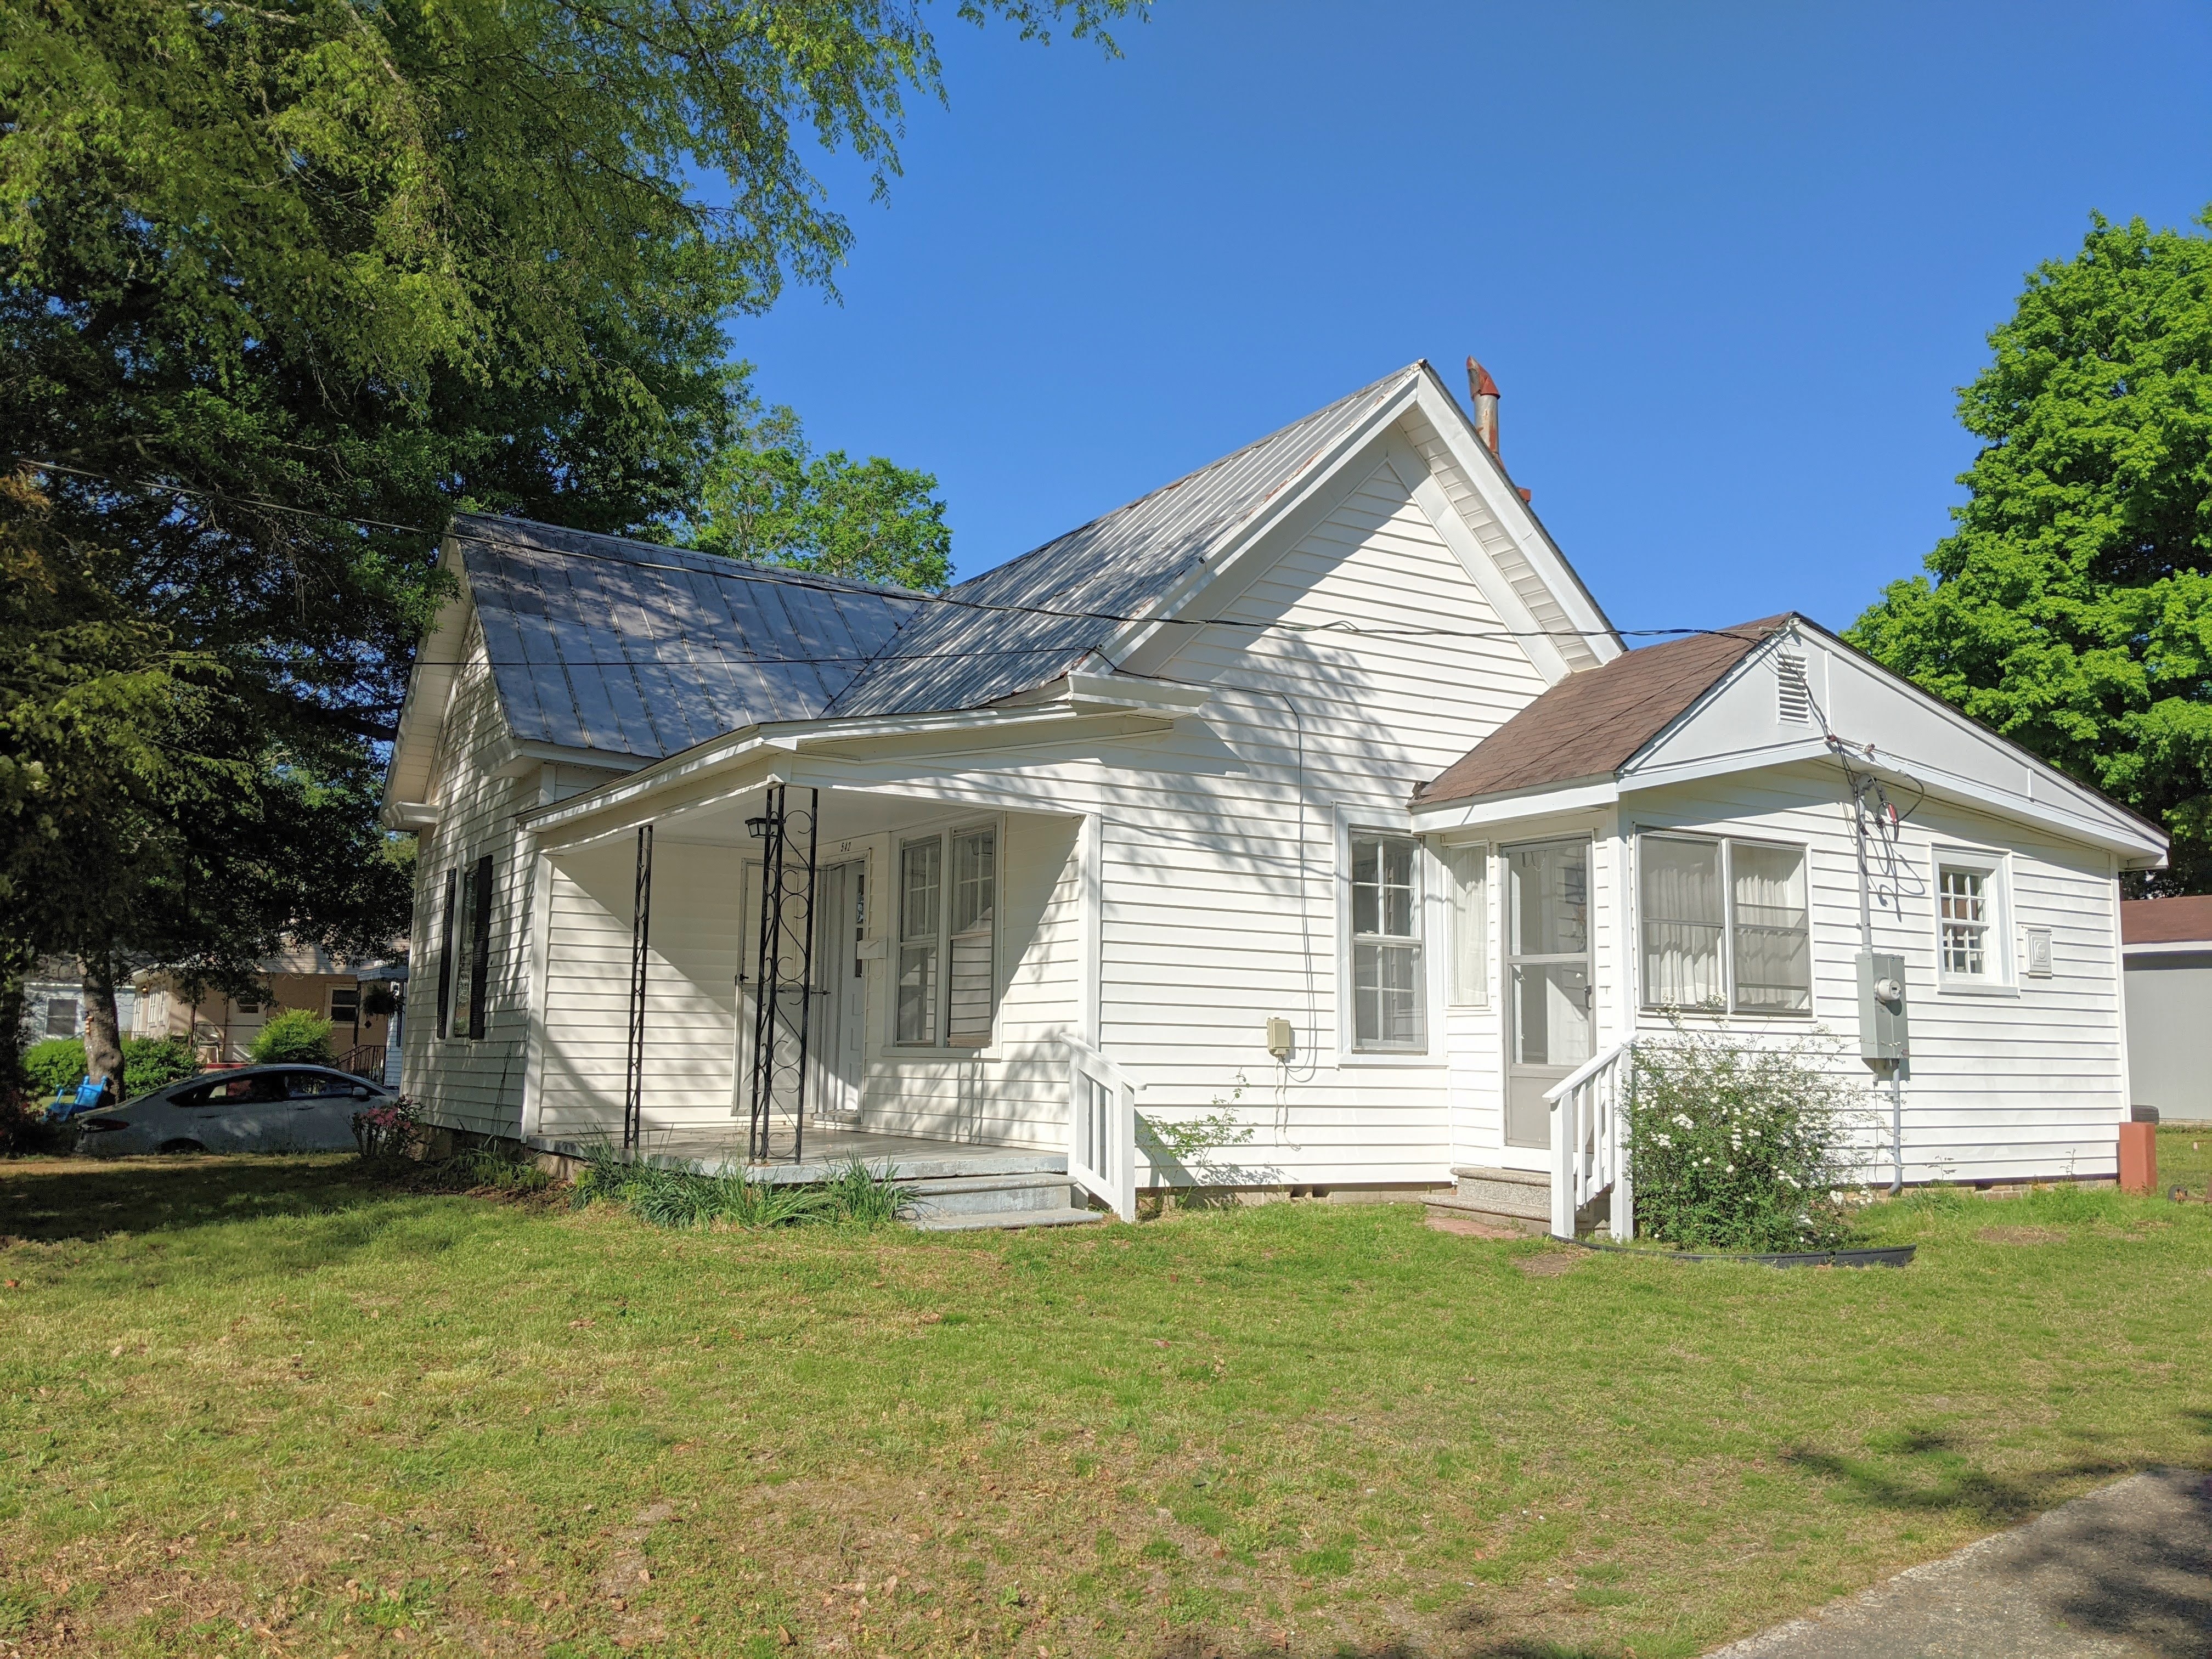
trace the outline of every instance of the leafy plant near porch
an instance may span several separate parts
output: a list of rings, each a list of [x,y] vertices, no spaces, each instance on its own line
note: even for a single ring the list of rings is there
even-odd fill
[[[1857,1174],[1850,1142],[1865,1104],[1860,1091],[1829,1069],[1817,1044],[1804,1041],[1777,1048],[1743,1047],[1716,1033],[1686,1030],[1678,1021],[1672,1037],[1638,1045],[1626,1114],[1638,1232],[1662,1243],[1693,1249],[1785,1251],[1836,1248],[1856,1237],[1842,1194]]]
[[[684,1229],[736,1228],[751,1231],[824,1223],[871,1231],[900,1218],[905,1207],[890,1169],[878,1174],[856,1158],[819,1184],[775,1183],[736,1176],[710,1176],[666,1168],[630,1157],[604,1138],[588,1146],[574,1193],[578,1207],[603,1202],[623,1208],[655,1226]]]
[[[1252,1143],[1254,1127],[1240,1119],[1237,1108],[1248,1085],[1242,1072],[1229,1097],[1212,1097],[1206,1115],[1170,1122],[1137,1115],[1137,1139],[1157,1178],[1164,1174],[1170,1184],[1177,1184],[1176,1176],[1188,1177],[1190,1184],[1202,1188],[1247,1183],[1273,1176],[1273,1170],[1253,1170],[1221,1158],[1216,1154]]]
[[[257,1064],[284,1062],[331,1064],[334,1057],[331,1040],[331,1021],[309,1009],[286,1009],[271,1015],[249,1048],[249,1057]]]

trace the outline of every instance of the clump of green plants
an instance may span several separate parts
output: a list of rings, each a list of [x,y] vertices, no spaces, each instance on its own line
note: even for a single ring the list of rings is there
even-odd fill
[[[1678,1023],[1672,1036],[1638,1044],[1626,1118],[1637,1229],[1644,1237],[1683,1249],[1769,1252],[1834,1249],[1856,1237],[1848,1194],[1861,1174],[1854,1144],[1867,1108],[1863,1096],[1812,1042],[1750,1047],[1715,1033],[1686,1030]]]
[[[1242,1118],[1237,1109],[1249,1084],[1241,1071],[1228,1097],[1212,1097],[1208,1113],[1173,1121],[1158,1121],[1139,1114],[1135,1121],[1138,1140],[1156,1179],[1163,1176],[1188,1203],[1197,1190],[1265,1183],[1279,1173],[1268,1167],[1249,1167],[1219,1155],[1251,1144],[1255,1139],[1255,1127]]]
[[[332,1064],[334,1056],[331,1041],[331,1021],[310,1009],[286,1009],[271,1015],[248,1048],[249,1057],[256,1064],[284,1063]]]
[[[653,1225],[679,1229],[734,1228],[752,1231],[807,1224],[834,1224],[870,1231],[902,1218],[907,1206],[888,1167],[879,1173],[855,1158],[823,1182],[809,1184],[772,1182],[740,1175],[708,1175],[665,1167],[625,1153],[604,1137],[589,1145],[575,1182],[574,1201],[580,1206],[601,1202],[622,1207]]]
[[[199,1065],[189,1044],[180,1038],[125,1037],[120,1044],[124,1060],[123,1097],[128,1100],[192,1074]],[[87,1064],[83,1041],[73,1038],[49,1038],[33,1046],[23,1056],[22,1067],[33,1098],[52,1099],[58,1090],[75,1085],[86,1074]]]

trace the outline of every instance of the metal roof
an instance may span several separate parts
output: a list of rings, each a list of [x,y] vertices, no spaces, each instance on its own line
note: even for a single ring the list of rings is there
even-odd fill
[[[501,705],[516,738],[653,760],[757,722],[949,711],[981,707],[1061,678],[1212,555],[1421,370],[1418,363],[1400,370],[1230,455],[938,597],[503,517],[460,514],[451,526],[482,626]]]
[[[909,621],[885,654],[836,696],[830,712],[839,716],[941,711],[981,707],[1056,679],[1082,665],[1085,658],[1206,559],[1380,404],[1398,394],[1421,370],[1412,364],[1194,472],[949,591],[950,604],[929,605]]]
[[[653,760],[757,722],[817,718],[924,601],[920,594],[518,520],[472,514],[456,517],[451,528],[469,582],[502,708],[516,738]]]

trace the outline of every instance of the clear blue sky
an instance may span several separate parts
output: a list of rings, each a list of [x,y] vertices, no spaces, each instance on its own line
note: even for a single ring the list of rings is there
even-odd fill
[[[1044,51],[931,9],[945,57],[951,106],[915,109],[888,207],[872,207],[847,170],[826,172],[858,234],[840,306],[802,289],[732,332],[765,397],[797,407],[817,447],[884,453],[940,477],[961,575],[972,575],[1420,356],[1463,392],[1461,360],[1475,352],[1501,383],[1504,455],[1556,539],[1622,628],[1723,624],[1791,607],[1840,627],[1942,536],[1972,447],[1953,409],[2033,265],[2076,249],[2091,211],[2180,225],[2212,200],[2212,8],[2191,0],[2086,4],[1326,4],[1161,0],[1150,24],[1125,27],[1121,62],[1063,39]]]

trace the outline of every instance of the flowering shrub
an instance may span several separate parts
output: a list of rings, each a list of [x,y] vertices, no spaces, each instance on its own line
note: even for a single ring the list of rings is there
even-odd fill
[[[1674,1036],[1638,1045],[1626,1118],[1638,1231],[1681,1248],[1741,1251],[1787,1251],[1831,1249],[1849,1243],[1853,1232],[1840,1192],[1855,1184],[1857,1165],[1850,1146],[1865,1107],[1861,1091],[1824,1066],[1814,1044],[1802,1042],[1781,1048],[1741,1048],[1715,1034],[1686,1031],[1678,1024]]]
[[[361,1157],[366,1161],[412,1155],[420,1149],[424,1136],[416,1103],[404,1097],[379,1102],[352,1115],[351,1126]]]

